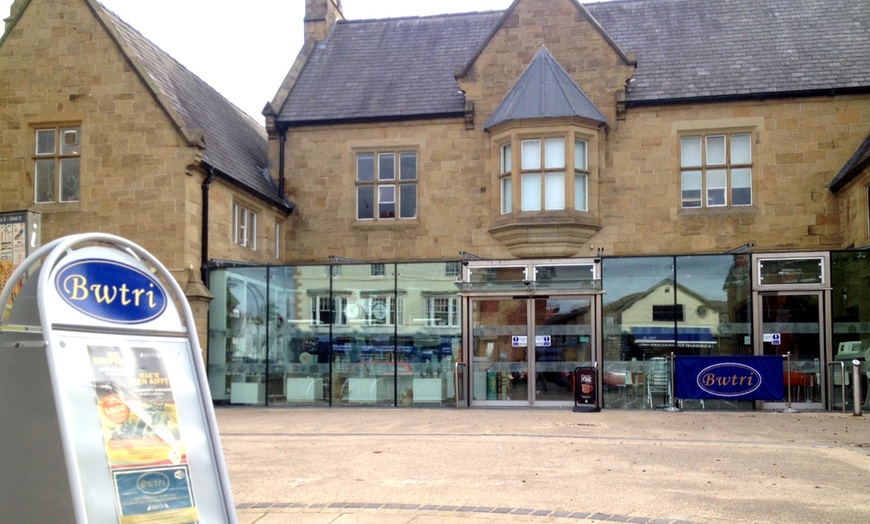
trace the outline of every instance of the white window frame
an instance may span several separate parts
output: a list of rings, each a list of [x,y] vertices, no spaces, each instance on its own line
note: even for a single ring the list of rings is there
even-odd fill
[[[321,314],[325,311],[331,311],[333,321],[332,325],[344,326],[348,325],[348,321],[346,311],[348,300],[347,296],[335,296],[330,299],[330,295],[313,295],[311,298],[311,311],[310,317],[312,326],[326,326],[331,324],[323,319]]]
[[[520,175],[521,185],[521,210],[525,212],[553,211],[565,209],[565,181],[566,161],[565,136],[550,137],[528,138],[520,140],[521,148],[521,171]]]
[[[512,144],[509,142],[500,146],[500,164],[499,183],[501,203],[501,214],[509,214],[513,211],[512,169]]]
[[[455,328],[460,326],[461,313],[460,298],[455,296],[435,296],[426,298],[424,315],[426,320],[426,327],[447,328]],[[442,320],[446,320],[446,323],[442,323]],[[439,312],[443,316],[438,316]],[[442,317],[446,315],[446,319]]]
[[[361,297],[358,302],[364,312],[363,321],[366,325],[377,326],[387,326],[402,325],[403,310],[404,302],[403,297],[396,297],[392,295],[372,295]]]
[[[257,212],[235,201],[232,208],[233,222],[233,228],[232,237],[233,243],[242,247],[247,248],[253,251],[257,251]]]
[[[589,145],[588,140],[582,139],[575,139],[574,146],[574,209],[578,211],[588,211],[588,199],[589,177],[588,157]],[[582,145],[582,159],[578,151],[578,147]]]

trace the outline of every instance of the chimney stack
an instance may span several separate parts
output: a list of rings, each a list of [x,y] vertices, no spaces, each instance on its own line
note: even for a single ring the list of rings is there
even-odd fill
[[[306,10],[304,22],[305,40],[314,39],[317,43],[325,40],[337,20],[344,20],[341,4],[341,0],[306,0]]]

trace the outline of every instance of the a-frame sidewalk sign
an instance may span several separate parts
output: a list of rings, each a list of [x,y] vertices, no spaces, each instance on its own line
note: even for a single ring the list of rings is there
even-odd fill
[[[237,523],[235,510],[192,313],[179,284],[159,261],[138,245],[114,235],[91,233],[59,238],[36,250],[13,273],[0,295],[0,309],[12,303],[0,327],[0,520],[4,522],[126,524]]]

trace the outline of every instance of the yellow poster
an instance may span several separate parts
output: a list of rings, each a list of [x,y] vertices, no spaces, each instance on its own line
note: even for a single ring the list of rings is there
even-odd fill
[[[156,348],[138,347],[88,346],[94,377],[94,386],[109,464],[110,468],[123,467],[137,467],[162,464],[186,464],[187,458],[181,437],[177,410],[170,383],[161,354]]]

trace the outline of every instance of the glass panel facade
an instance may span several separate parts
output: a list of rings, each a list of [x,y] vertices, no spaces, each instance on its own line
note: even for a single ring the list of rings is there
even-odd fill
[[[863,407],[865,411],[870,410],[870,253],[862,251],[831,252],[832,278],[832,295],[831,299],[832,319],[832,364],[827,371],[828,389],[832,394],[831,405],[836,409],[842,408],[845,402],[846,409],[852,409],[851,380],[851,361],[858,358],[861,363],[860,373],[862,378],[860,398],[864,399]],[[845,381],[841,370],[845,370]],[[843,363],[842,369],[838,363]]]
[[[491,332],[478,334],[468,371],[477,375],[471,397],[483,400],[515,387],[505,398],[523,400],[525,383],[539,399],[571,400],[562,380],[567,369],[592,359],[592,333],[602,330],[604,382],[602,393],[605,408],[661,408],[669,393],[652,388],[652,376],[668,372],[669,355],[752,355],[754,347],[769,349],[753,337],[753,317],[785,339],[785,334],[799,333],[803,338],[829,331],[832,343],[829,361],[820,338],[811,341],[812,352],[793,352],[792,370],[813,374],[807,386],[800,380],[792,385],[793,400],[819,402],[825,394],[835,408],[852,403],[851,360],[861,361],[860,398],[869,403],[870,357],[870,254],[865,251],[831,252],[830,279],[819,264],[823,257],[762,258],[756,262],[763,277],[758,312],[752,312],[752,256],[748,254],[602,258],[600,277],[592,264],[535,263],[533,275],[526,274],[525,265],[470,268],[468,291],[503,293],[504,297],[477,300],[480,318],[470,317],[469,329],[486,325]],[[207,359],[210,391],[215,402],[254,405],[451,406],[455,400],[454,365],[462,359],[462,302],[456,281],[460,262],[396,264],[358,264],[309,266],[220,268],[210,271],[210,287],[215,296],[210,306]],[[525,335],[525,300],[510,295],[517,290],[585,290],[604,289],[601,318],[591,318],[587,296],[534,298],[535,352],[528,344],[518,363],[537,363],[535,380],[509,367],[501,386],[489,387],[482,357],[494,363],[513,349],[501,336]],[[812,319],[795,329],[783,327],[782,312],[811,312]],[[752,402],[706,401],[706,409],[752,409]],[[777,287],[789,284],[816,286],[817,291],[805,292]],[[844,362],[847,384],[839,377],[837,362]],[[831,325],[824,324],[828,302]],[[830,290],[817,287],[830,282]]]
[[[604,407],[656,408],[667,402],[669,391],[656,389],[652,378],[663,374],[669,378],[670,370],[667,364],[671,355],[733,355],[752,354],[751,325],[751,268],[748,254],[672,257],[607,258],[602,260],[602,287],[606,291],[603,304],[604,368]],[[706,401],[706,407],[720,409],[751,409],[751,402]]]
[[[371,264],[224,269],[211,271],[210,280],[215,299],[210,309],[208,372],[212,396],[216,402],[262,405],[439,405],[454,397],[453,363],[460,358],[461,310],[454,274],[449,273],[443,262],[426,264],[383,264],[383,270],[373,274]]]
[[[215,296],[210,309],[208,366],[210,387],[214,401],[225,400],[239,404],[263,404],[268,396],[279,396],[281,392],[280,382],[287,363],[285,335],[289,304],[282,274],[291,270],[286,268],[272,269],[277,278],[269,285],[269,268],[237,268],[211,275],[211,283]]]
[[[592,342],[592,300],[587,297],[563,297],[559,298],[538,299],[534,301],[535,326],[535,402],[560,401],[574,401],[574,372],[579,366],[588,367],[593,365]]]

